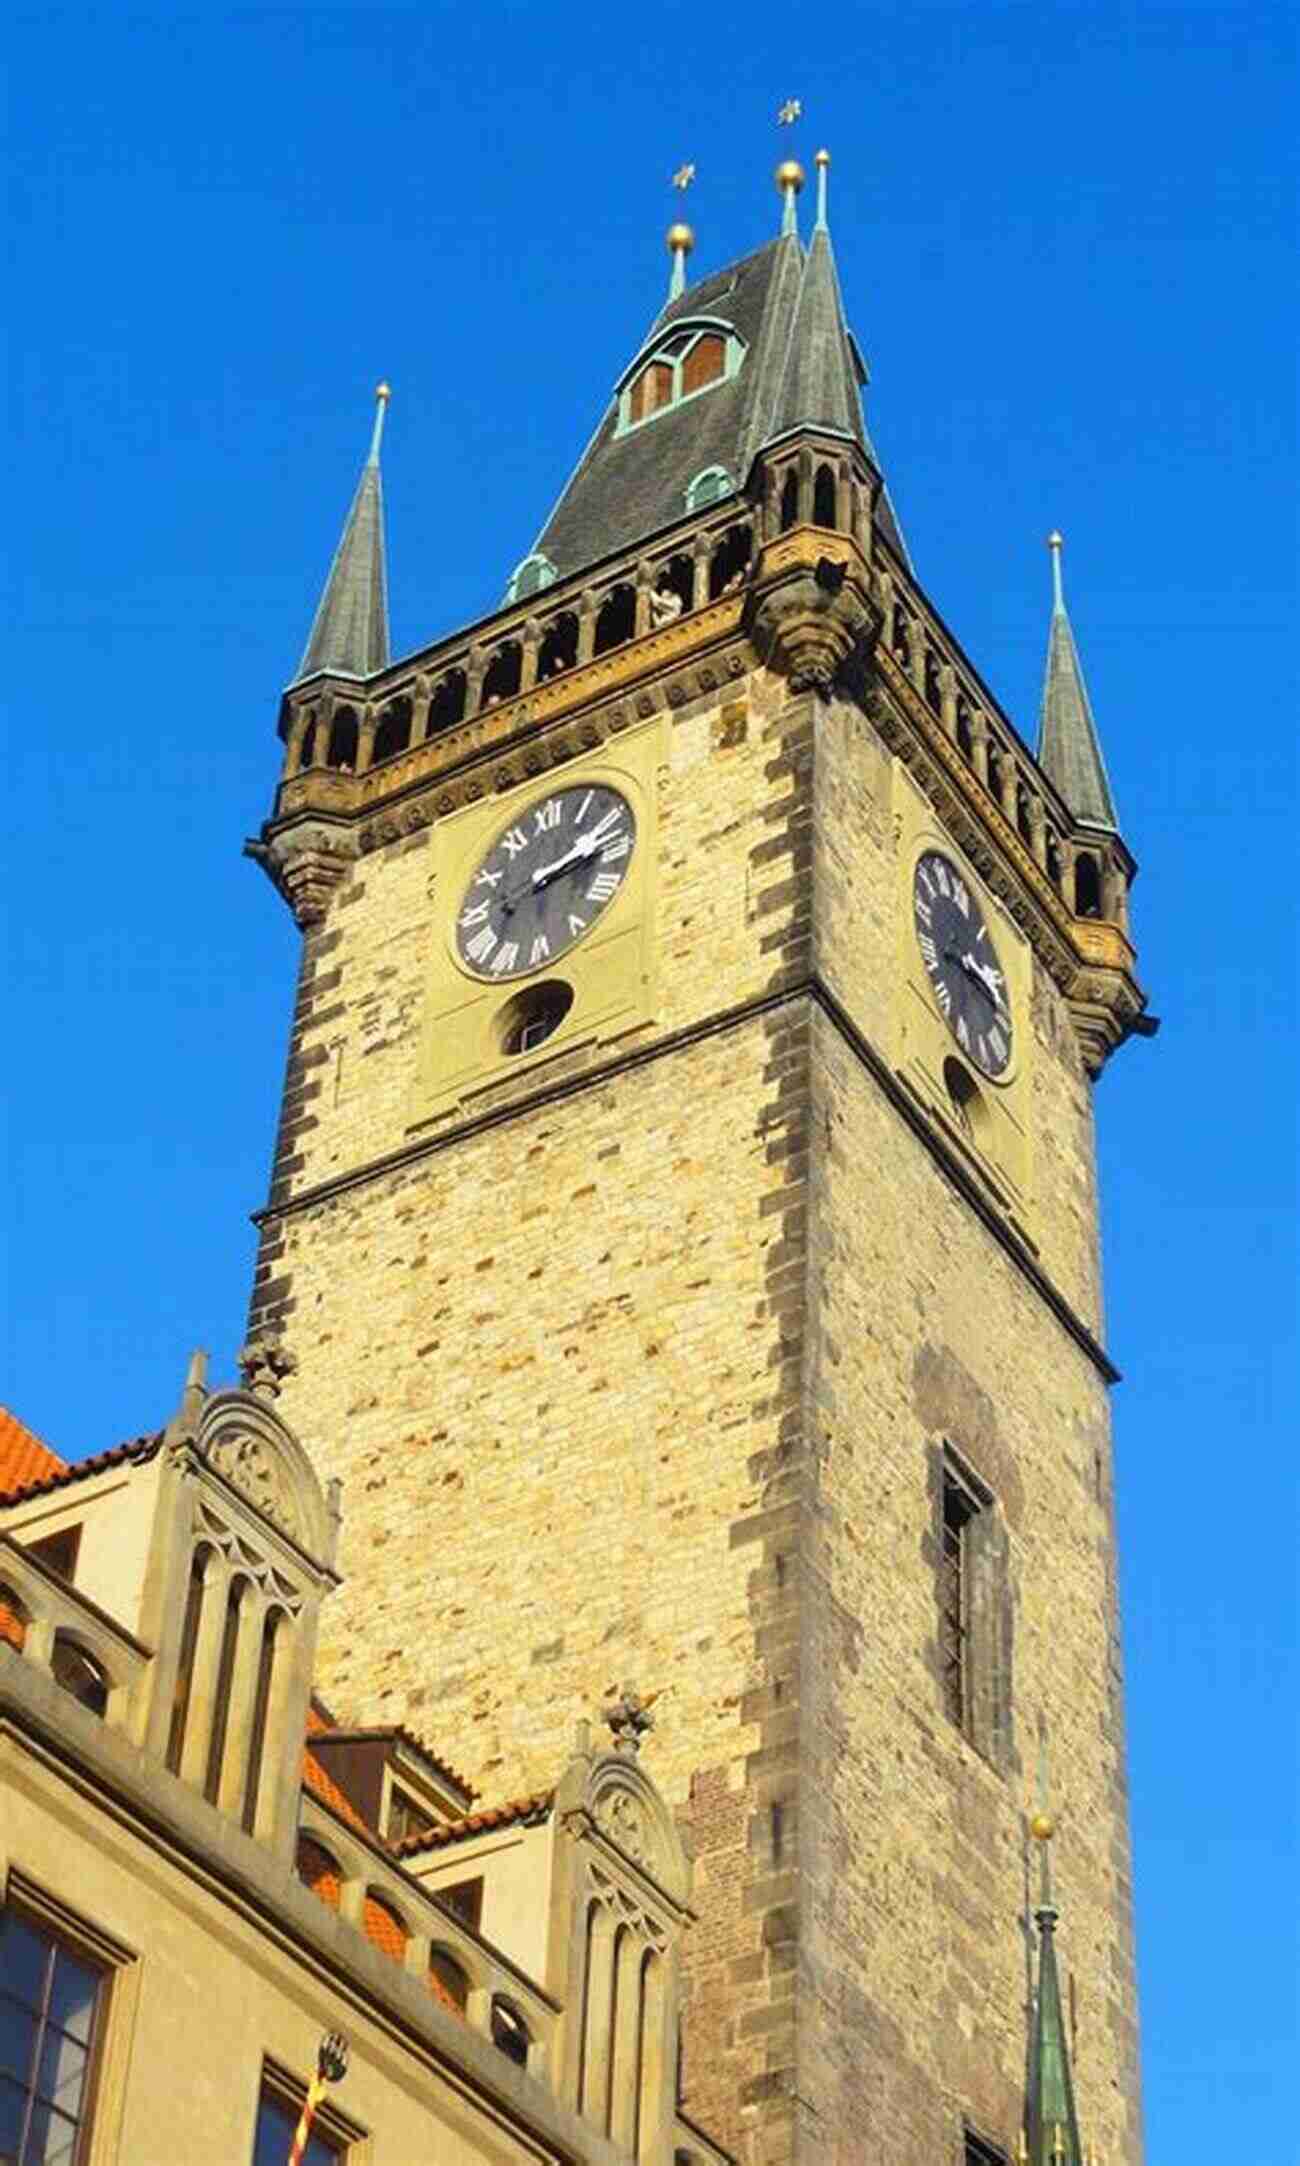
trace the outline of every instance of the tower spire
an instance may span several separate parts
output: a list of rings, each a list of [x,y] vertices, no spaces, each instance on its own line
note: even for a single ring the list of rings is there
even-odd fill
[[[361,678],[384,668],[389,658],[389,646],[380,450],[390,387],[383,381],[376,388],[376,409],[369,451],[328,576],[295,682],[323,669]]]
[[[1074,816],[1085,824],[1118,832],[1119,823],[1073,633],[1065,607],[1061,562],[1064,537],[1054,529],[1047,540],[1052,559],[1053,601],[1042,702],[1038,754],[1040,765],[1060,790]]]
[[[1039,1803],[1029,1822],[1029,1832],[1040,1848],[1040,1895],[1033,1914],[1038,1931],[1038,1982],[1030,2044],[1025,2133],[1029,2166],[1086,2166],[1078,2129],[1067,2031],[1061,1997],[1054,1933],[1060,1916],[1053,1897],[1049,1846],[1056,1826],[1046,1804],[1046,1731],[1040,1732]]]

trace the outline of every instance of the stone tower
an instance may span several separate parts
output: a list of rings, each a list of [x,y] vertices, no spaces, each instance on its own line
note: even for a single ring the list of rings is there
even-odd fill
[[[250,1321],[298,1356],[282,1405],[345,1494],[343,1584],[324,1627],[320,1674],[349,1721],[413,1721],[471,1765],[490,1801],[533,1788],[551,1764],[556,1726],[628,1680],[658,1701],[647,1757],[696,1860],[681,2096],[743,2161],[1081,2161],[1079,2129],[1107,2166],[1141,2159],[1108,1396],[1115,1374],[1102,1343],[1091,1083],[1128,1034],[1150,1034],[1127,925],[1134,862],[1120,833],[1058,580],[1037,757],[926,598],[863,421],[864,362],[844,317],[827,222],[825,153],[810,243],[798,231],[799,166],[781,167],[782,231],[758,252],[688,285],[689,228],[673,228],[670,296],[615,385],[589,448],[492,616],[388,662],[377,434],[302,664],[279,712],[285,758],[272,815],[251,847],[303,928],[302,971]],[[1062,1930],[1035,1927],[1025,1806],[1041,1729],[1052,1735]],[[1051,2063],[1074,2062],[1066,2124],[1035,2093],[1042,1933],[1054,1999]]]

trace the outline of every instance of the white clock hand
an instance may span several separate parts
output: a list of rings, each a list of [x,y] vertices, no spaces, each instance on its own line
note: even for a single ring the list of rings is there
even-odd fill
[[[532,885],[536,889],[572,865],[583,861],[593,855],[601,846],[600,840],[593,834],[585,833],[579,835],[572,849],[559,859],[548,865],[535,868],[531,874]]]

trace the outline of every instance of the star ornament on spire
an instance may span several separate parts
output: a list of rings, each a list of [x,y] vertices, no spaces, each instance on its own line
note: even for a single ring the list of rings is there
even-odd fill
[[[778,109],[777,116],[778,125],[785,126],[792,125],[801,118],[803,110],[801,100],[797,98],[789,98],[782,103]]]
[[[671,181],[673,187],[683,192],[691,185],[696,177],[696,165],[692,162],[686,162],[677,169],[672,176]]]

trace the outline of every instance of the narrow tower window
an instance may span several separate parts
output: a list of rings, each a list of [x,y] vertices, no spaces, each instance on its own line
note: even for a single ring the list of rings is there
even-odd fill
[[[828,464],[822,464],[817,469],[814,485],[813,523],[819,527],[831,529],[836,528],[836,485],[833,470]]]
[[[1006,1535],[990,1493],[949,1446],[939,1452],[937,1627],[940,1690],[947,1717],[982,1755],[996,1766],[1004,1766],[1010,1746],[1011,1712],[1011,1629]]]

